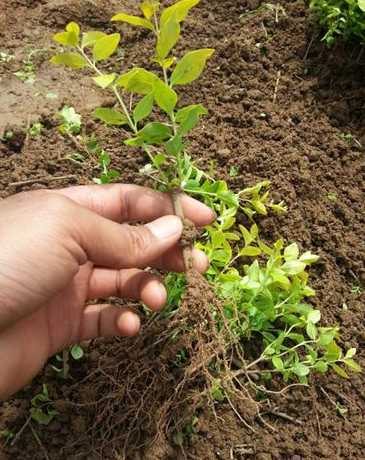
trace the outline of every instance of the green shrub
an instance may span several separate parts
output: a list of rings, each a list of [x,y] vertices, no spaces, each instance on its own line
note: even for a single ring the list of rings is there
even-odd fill
[[[365,41],[365,0],[311,0],[310,7],[317,18],[320,24],[326,31],[323,39],[328,45],[332,45],[339,37],[346,41],[357,41],[363,44]]]

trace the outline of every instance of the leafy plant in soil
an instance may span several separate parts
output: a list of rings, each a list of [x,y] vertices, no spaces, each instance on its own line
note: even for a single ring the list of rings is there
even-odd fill
[[[319,23],[326,31],[323,39],[328,45],[332,45],[339,37],[345,41],[356,41],[363,45],[365,38],[365,0],[310,0],[310,7]]]
[[[196,165],[187,146],[188,134],[208,112],[200,103],[181,107],[179,90],[196,80],[215,51],[209,48],[188,51],[179,59],[173,53],[180,36],[182,23],[199,0],[182,0],[162,10],[158,1],[151,0],[140,3],[141,17],[119,12],[111,19],[115,22],[123,22],[145,29],[155,36],[155,51],[152,68],[159,71],[135,67],[121,73],[105,71],[103,63],[117,51],[121,37],[119,33],[106,34],[100,31],[88,31],[81,34],[80,27],[74,22],[68,24],[64,31],[56,34],[53,39],[65,49],[51,59],[54,64],[91,71],[96,85],[115,96],[115,106],[97,108],[92,116],[108,125],[119,127],[125,145],[143,150],[148,161],[140,172],[155,183],[158,190],[170,193],[176,214],[184,219],[180,199],[182,193],[197,197],[218,214],[215,223],[207,227],[196,245],[208,255],[211,265],[205,279],[193,271],[191,261],[191,247],[197,236],[190,223],[185,220],[186,231],[181,242],[187,275],[169,274],[165,280],[169,291],[167,308],[159,315],[148,315],[143,334],[133,344],[125,345],[123,358],[111,371],[111,378],[105,381],[105,373],[93,377],[93,383],[100,395],[108,395],[93,427],[106,443],[113,442],[116,426],[123,426],[124,445],[142,445],[145,441],[144,430],[163,438],[173,430],[179,443],[206,400],[212,405],[225,401],[237,412],[233,401],[246,400],[259,390],[270,393],[270,382],[277,374],[287,382],[307,384],[309,375],[314,372],[323,373],[330,369],[347,379],[346,368],[357,372],[361,369],[353,359],[356,349],[351,349],[344,353],[336,342],[339,334],[338,327],[320,327],[320,310],[315,310],[306,300],[315,294],[308,284],[308,267],[319,259],[308,251],[301,254],[297,244],[286,245],[280,240],[270,247],[261,239],[256,217],[270,212],[286,212],[285,204],[270,201],[268,180],[237,192],[230,190],[225,180],[216,180]],[[115,420],[115,412],[125,394],[134,403]],[[254,403],[255,414],[259,416],[259,403]],[[106,175],[100,182],[108,182],[114,178]]]

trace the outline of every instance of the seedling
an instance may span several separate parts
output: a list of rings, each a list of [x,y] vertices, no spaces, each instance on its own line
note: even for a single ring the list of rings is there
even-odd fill
[[[186,140],[190,132],[208,111],[199,103],[181,107],[180,89],[196,80],[202,73],[214,50],[207,48],[187,52],[181,58],[173,52],[180,36],[182,24],[191,9],[198,4],[200,0],[182,0],[162,10],[158,1],[148,0],[139,5],[143,16],[134,16],[124,13],[117,14],[111,19],[147,29],[155,39],[155,50],[152,59],[161,69],[159,74],[140,67],[134,67],[119,75],[118,71],[105,73],[99,64],[115,55],[121,38],[119,33],[108,34],[98,31],[81,32],[79,25],[73,22],[68,24],[64,30],[54,36],[54,40],[65,48],[51,59],[52,63],[76,69],[90,69],[93,73],[93,80],[98,87],[114,95],[116,104],[111,108],[101,107],[93,111],[94,118],[114,127],[126,127],[120,131],[125,145],[142,149],[148,160],[141,172],[155,181],[157,189],[171,194],[176,214],[183,218],[179,200],[182,192],[199,198],[217,213],[216,223],[209,226],[197,246],[207,254],[211,263],[207,278],[224,305],[225,324],[228,323],[231,336],[227,349],[234,343],[243,346],[252,339],[260,349],[259,356],[251,363],[242,362],[241,372],[255,386],[250,376],[255,374],[266,380],[276,373],[281,374],[285,381],[295,380],[305,384],[311,372],[325,373],[330,368],[347,379],[343,365],[357,373],[361,370],[353,359],[356,349],[351,349],[345,355],[337,345],[338,327],[319,327],[321,313],[305,301],[316,293],[308,285],[308,267],[319,259],[308,251],[300,254],[298,245],[294,243],[286,247],[281,239],[271,247],[261,240],[255,218],[270,212],[281,213],[286,212],[286,204],[270,201],[269,184],[267,180],[237,192],[230,190],[227,183],[198,168],[186,147]],[[174,316],[185,287],[185,280],[179,275],[169,275],[167,283],[170,288],[168,306],[164,317]],[[211,393],[213,399],[221,398],[219,379],[215,381]],[[218,329],[224,327],[216,312],[212,310]],[[239,216],[249,222],[248,226],[237,225],[236,221]],[[189,260],[185,258],[185,263],[189,267]]]
[[[0,63],[7,63],[14,59],[14,55],[9,54],[6,52],[0,51]]]
[[[30,414],[32,419],[41,425],[48,425],[59,413],[54,409],[52,401],[50,400],[47,385],[43,384],[41,392],[34,397],[31,401],[31,405]]]
[[[0,137],[0,140],[5,143],[11,140],[14,136],[14,132],[10,130],[6,130],[8,131],[5,131],[2,137]]]
[[[62,110],[60,111],[58,115],[62,122],[63,123],[59,126],[59,130],[61,134],[65,134],[76,135],[80,133],[81,129],[81,115],[77,113],[73,107],[64,106]]]
[[[33,61],[33,57],[37,54],[41,53],[45,51],[44,49],[33,49],[28,51],[26,57],[22,62],[22,67],[13,74],[19,78],[19,79],[28,84],[33,84],[35,81],[36,73],[36,67]]]
[[[84,355],[84,351],[80,345],[75,344],[68,349],[63,350],[62,355],[56,354],[55,358],[57,362],[61,363],[61,367],[56,366],[52,365],[53,370],[55,370],[63,379],[67,379],[69,377],[70,365],[69,366],[70,355],[76,362],[82,359]]]
[[[13,432],[8,430],[4,430],[0,431],[0,437],[4,439],[5,441],[5,445],[9,444],[15,436]]]
[[[43,126],[40,122],[36,122],[29,128],[28,132],[31,137],[36,137],[40,135],[42,131],[43,127]]]

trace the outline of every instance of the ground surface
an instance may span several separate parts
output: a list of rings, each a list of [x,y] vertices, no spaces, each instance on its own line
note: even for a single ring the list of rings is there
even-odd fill
[[[310,26],[304,2],[283,0],[285,15],[280,12],[277,23],[273,11],[258,8],[257,0],[203,0],[185,26],[185,40],[181,47],[213,47],[217,51],[202,79],[186,91],[185,102],[200,100],[209,110],[209,115],[193,135],[190,150],[207,167],[212,166],[218,176],[228,178],[232,187],[243,187],[267,178],[272,181],[274,194],[289,206],[288,215],[268,217],[261,222],[266,239],[271,242],[281,236],[319,254],[322,260],[312,269],[313,283],[318,295],[313,302],[321,311],[324,324],[339,323],[342,333],[342,345],[358,347],[360,363],[365,367],[365,319],[364,294],[357,289],[365,284],[364,212],[365,162],[365,61],[357,60],[359,49],[339,47],[330,51],[321,44]],[[0,50],[16,57],[7,63],[0,62],[0,131],[22,129],[41,117],[46,127],[41,137],[21,139],[15,146],[0,144],[0,192],[2,197],[25,189],[89,183],[94,175],[89,165],[79,167],[64,158],[75,149],[56,133],[54,113],[66,103],[71,104],[86,117],[93,107],[108,100],[90,85],[87,75],[80,76],[51,67],[48,62],[51,34],[73,19],[87,28],[114,29],[108,22],[111,15],[123,7],[134,10],[135,1],[11,0],[3,4],[0,14]],[[254,434],[243,425],[227,405],[216,406],[218,422],[208,409],[201,411],[195,434],[183,452],[171,442],[159,453],[142,454],[127,449],[128,458],[256,459],[365,459],[365,379],[361,374],[347,381],[331,374],[313,378],[310,389],[292,390],[272,401],[276,411],[288,417],[265,415],[273,430],[253,419]],[[47,427],[33,426],[39,439],[26,427],[13,446],[3,447],[2,459],[118,459],[112,449],[101,451],[97,438],[91,436],[88,428],[97,415],[88,398],[92,388],[81,381],[104,365],[106,369],[118,360],[118,341],[89,343],[86,358],[72,367],[72,384],[59,383],[50,367],[28,388],[0,407],[0,428],[18,432],[27,420],[30,400],[39,390],[41,383],[46,382],[61,414]],[[113,166],[122,172],[122,180],[143,183],[136,171],[145,159],[121,146],[117,133],[89,123],[87,129],[96,131],[113,158]],[[150,50],[150,40],[146,34],[123,28],[127,65],[146,62],[139,50]],[[24,83],[12,74],[21,68],[28,48],[46,49],[34,58],[36,80],[32,86]],[[120,410],[128,409],[129,402],[121,396]],[[239,173],[233,179],[228,175],[233,165]],[[336,403],[346,408],[342,417],[336,410]],[[35,180],[32,184],[16,184],[27,180]]]

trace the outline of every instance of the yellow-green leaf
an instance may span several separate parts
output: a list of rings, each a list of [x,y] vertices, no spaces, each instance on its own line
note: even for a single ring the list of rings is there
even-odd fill
[[[100,39],[106,36],[106,34],[102,32],[96,31],[91,31],[83,34],[82,39],[81,47],[83,48],[87,47],[92,46]]]
[[[125,116],[120,112],[114,109],[108,108],[98,108],[93,113],[94,117],[104,122],[109,125],[114,125],[118,126],[123,125],[128,123],[128,122]]]
[[[129,23],[129,24],[137,26],[146,28],[150,30],[154,30],[154,28],[152,22],[144,18],[139,17],[122,13],[119,13],[112,17],[111,21],[119,21]]]
[[[145,2],[144,0],[140,6],[142,12],[147,20],[150,20],[159,9],[160,5],[160,2],[155,0],[146,0]]]
[[[66,29],[67,32],[71,32],[75,33],[78,38],[80,33],[80,28],[78,24],[74,22],[71,22],[67,24]]]
[[[78,45],[78,36],[73,32],[66,32],[68,31],[64,32],[57,33],[53,36],[53,40],[58,43],[64,46],[67,46],[74,47]]]
[[[340,376],[343,378],[348,379],[349,377],[348,375],[341,367],[334,363],[333,363],[330,365],[335,372]]]
[[[169,7],[164,10],[161,16],[161,27],[170,19],[172,15],[176,14],[178,22],[184,21],[190,9],[197,5],[201,0],[181,0]]]
[[[170,114],[174,109],[176,105],[178,98],[176,92],[162,81],[157,79],[154,86],[154,94],[155,100],[159,107],[167,113]]]
[[[355,372],[359,372],[358,373],[362,372],[362,368],[361,367],[357,362],[350,358],[345,358],[344,361],[345,365]]]
[[[154,89],[155,83],[158,79],[156,75],[142,68],[136,68],[122,75],[117,79],[116,84],[122,87],[127,91],[143,95],[151,93]]]
[[[184,85],[190,83],[195,80],[200,76],[204,69],[207,60],[213,55],[214,51],[213,49],[202,49],[190,52],[189,52],[178,62],[172,74],[171,79],[171,85]]]
[[[153,106],[154,99],[154,95],[155,94],[151,93],[143,97],[138,103],[135,108],[133,112],[133,116],[135,123],[137,123],[142,120],[146,118],[151,114]]]
[[[93,77],[93,79],[97,85],[104,89],[106,88],[113,83],[116,77],[116,74],[114,73],[110,74],[102,75],[95,77]]]
[[[93,57],[96,62],[109,58],[116,50],[118,46],[120,40],[120,36],[119,32],[114,34],[108,35],[96,41],[93,50]]]
[[[365,12],[365,0],[358,0],[358,5],[360,9],[364,12]]]
[[[173,14],[169,20],[165,22],[161,28],[159,36],[157,41],[157,45],[156,49],[159,60],[162,61],[168,56],[171,50],[176,44],[179,38],[180,34],[180,26],[176,18],[176,14]]]
[[[54,56],[50,59],[51,63],[58,65],[64,65],[71,68],[80,69],[86,67],[88,64],[85,58],[84,58],[80,55],[77,53],[63,53]]]
[[[251,246],[248,246],[240,250],[240,255],[242,256],[246,256],[253,257],[257,256],[261,254],[261,252],[260,248]]]

